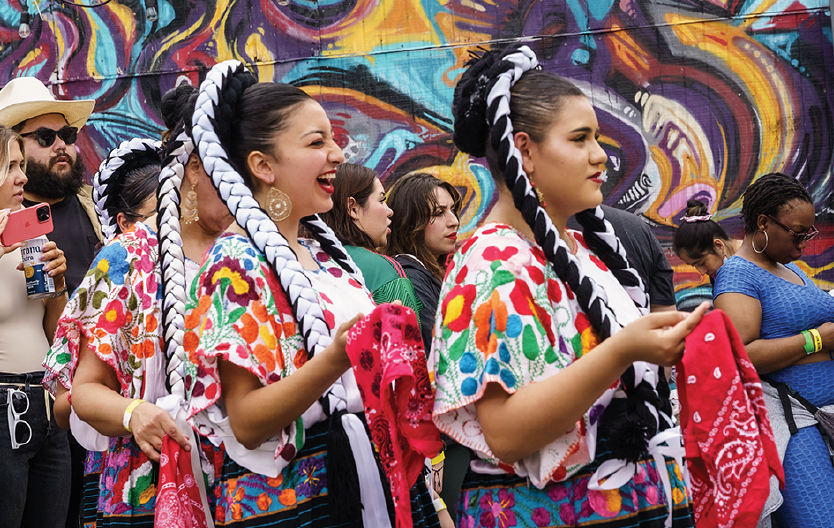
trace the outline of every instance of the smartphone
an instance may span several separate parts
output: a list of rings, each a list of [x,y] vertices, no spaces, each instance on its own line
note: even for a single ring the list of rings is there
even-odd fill
[[[53,231],[53,223],[51,215],[51,210],[49,204],[40,204],[35,206],[20,209],[9,214],[8,221],[5,230],[0,236],[0,243],[4,246],[10,246],[18,242],[38,237],[49,233]]]

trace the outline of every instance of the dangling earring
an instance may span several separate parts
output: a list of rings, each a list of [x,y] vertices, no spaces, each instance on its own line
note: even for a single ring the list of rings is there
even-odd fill
[[[769,243],[769,239],[768,234],[766,231],[757,231],[753,236],[751,240],[751,244],[754,251],[758,254],[762,254],[766,249]],[[755,235],[759,233],[763,233],[765,235],[766,241],[765,246],[760,250],[757,249],[755,245]]]
[[[545,201],[543,193],[537,188],[536,188],[535,184],[531,179],[530,184],[531,186],[535,192],[537,197],[538,201],[542,208],[546,208],[547,206],[546,202]]]
[[[181,215],[181,223],[187,225],[195,222],[199,220],[199,214],[197,204],[197,194],[195,190],[197,184],[192,184],[183,201]]]
[[[266,209],[267,213],[274,222],[279,222],[285,220],[290,215],[292,208],[292,204],[289,196],[273,186],[268,193],[267,198]]]

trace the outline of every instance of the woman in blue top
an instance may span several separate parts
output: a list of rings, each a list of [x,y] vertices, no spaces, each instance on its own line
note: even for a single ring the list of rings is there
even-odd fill
[[[733,321],[757,370],[778,382],[786,383],[819,408],[834,403],[834,364],[831,360],[834,346],[834,298],[814,285],[793,261],[798,259],[809,241],[817,234],[813,202],[805,188],[795,178],[779,173],[762,176],[745,191],[742,212],[745,224],[745,237],[739,250],[717,272],[714,289],[715,308],[724,310]],[[784,504],[777,513],[780,526],[826,526],[834,516],[834,471],[821,433],[814,427],[806,427],[791,437],[784,460],[785,478]]]

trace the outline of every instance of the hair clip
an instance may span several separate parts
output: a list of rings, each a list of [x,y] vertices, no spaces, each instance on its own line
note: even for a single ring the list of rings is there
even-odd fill
[[[689,223],[691,223],[703,221],[709,221],[714,216],[711,214],[707,215],[701,216],[686,216],[682,217],[682,221]]]

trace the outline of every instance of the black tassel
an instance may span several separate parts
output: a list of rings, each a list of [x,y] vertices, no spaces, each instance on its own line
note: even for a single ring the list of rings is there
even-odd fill
[[[332,522],[340,524],[345,523],[350,527],[362,527],[362,508],[358,473],[353,454],[350,447],[350,443],[342,423],[342,417],[346,411],[342,410],[333,413],[329,419],[329,427],[327,435],[327,479]]]

